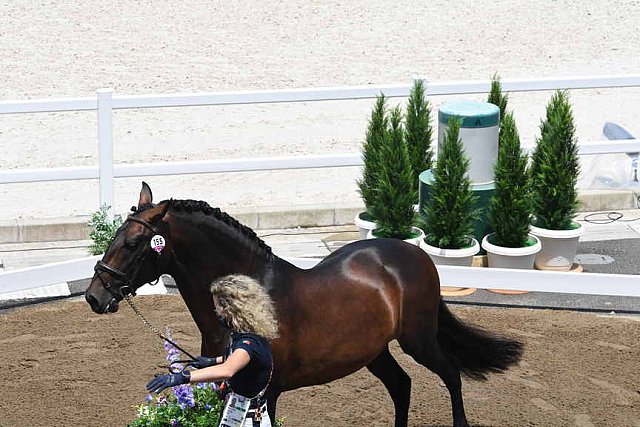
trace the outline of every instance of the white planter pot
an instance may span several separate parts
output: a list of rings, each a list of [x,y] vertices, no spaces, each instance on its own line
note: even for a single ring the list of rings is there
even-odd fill
[[[579,227],[571,230],[552,230],[531,226],[530,233],[536,236],[540,240],[542,247],[541,251],[535,256],[535,267],[542,270],[565,271],[569,271],[572,267],[577,250],[579,238],[584,233],[584,227],[578,223],[574,223]]]
[[[425,236],[424,231],[417,227],[412,227],[412,233],[417,235],[414,237],[408,239],[404,239],[405,242],[412,244],[416,246],[419,246],[421,241],[423,240]],[[374,234],[375,229],[371,229],[367,234],[366,238],[369,239],[377,238]]]
[[[354,224],[359,228],[360,235],[360,239],[366,239],[369,231],[375,229],[378,225],[374,222],[362,219],[360,216],[366,212],[361,212],[355,216],[354,220]]]
[[[420,247],[429,254],[433,261],[437,265],[472,266],[473,258],[480,250],[480,246],[475,238],[468,236],[472,241],[471,247],[460,249],[443,249],[429,245],[424,239],[420,243]],[[468,295],[475,292],[475,288],[469,288],[449,285],[445,286],[441,283],[441,295],[446,296],[461,296]]]
[[[467,266],[471,266],[473,261],[473,257],[480,251],[480,246],[477,240],[473,237],[469,237],[472,241],[472,246],[461,249],[443,249],[429,245],[424,239],[420,242],[420,246],[424,251],[428,253],[436,265],[446,265]]]
[[[529,234],[530,238],[535,239],[535,245],[517,248],[511,248],[495,245],[489,242],[490,235],[484,236],[482,243],[482,247],[487,253],[488,263],[488,267],[499,268],[526,269],[533,269],[534,265],[535,256],[542,248],[540,241],[536,236]]]

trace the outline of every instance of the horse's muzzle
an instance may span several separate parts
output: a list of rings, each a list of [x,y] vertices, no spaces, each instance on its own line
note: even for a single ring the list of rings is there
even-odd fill
[[[112,297],[106,305],[101,304],[99,300],[94,296],[87,293],[85,296],[86,301],[90,306],[93,311],[98,314],[113,313],[118,312],[119,305],[115,297]]]

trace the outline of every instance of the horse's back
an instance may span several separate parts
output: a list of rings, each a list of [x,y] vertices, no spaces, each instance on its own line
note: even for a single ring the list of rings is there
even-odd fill
[[[418,248],[404,242],[391,239],[375,239],[375,240],[354,242],[335,252],[312,269],[300,270],[293,274],[289,298],[290,307],[284,307],[288,313],[287,341],[294,347],[296,362],[302,365],[295,371],[303,378],[310,372],[320,373],[314,382],[321,383],[346,375],[369,363],[387,346],[388,342],[398,337],[407,326],[404,322],[405,316],[415,309],[431,318],[440,298],[437,275],[429,256]],[[295,383],[297,375],[293,373],[291,380]]]
[[[376,239],[360,240],[344,246],[334,252],[320,262],[312,271],[316,274],[323,274],[334,269],[360,269],[370,272],[384,270],[401,280],[397,283],[408,290],[417,283],[422,283],[433,290],[439,292],[439,281],[436,268],[428,254],[418,247],[398,239]]]

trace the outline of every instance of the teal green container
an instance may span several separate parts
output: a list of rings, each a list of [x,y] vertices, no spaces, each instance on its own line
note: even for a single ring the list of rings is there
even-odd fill
[[[459,133],[465,152],[470,162],[468,174],[472,183],[479,184],[494,182],[493,167],[497,159],[500,112],[497,106],[487,102],[467,101],[453,101],[443,104],[438,110],[438,152],[443,142],[450,117],[456,117],[462,121]]]
[[[494,182],[487,183],[473,184],[471,186],[473,193],[478,197],[475,208],[482,210],[479,216],[474,222],[473,229],[474,227],[473,236],[480,244],[484,236],[492,232],[488,222],[488,211],[491,198],[495,191],[495,186]],[[425,170],[419,176],[419,206],[421,214],[428,204],[431,196],[431,188],[433,180],[433,175],[431,170]],[[485,250],[481,248],[480,255],[486,254]]]

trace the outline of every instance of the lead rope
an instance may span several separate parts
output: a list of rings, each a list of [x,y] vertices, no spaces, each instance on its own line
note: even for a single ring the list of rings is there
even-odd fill
[[[126,295],[125,299],[132,309],[149,329],[152,332],[162,339],[170,344],[180,351],[184,354],[192,360],[190,361],[196,361],[197,359],[181,347],[176,343],[164,335],[153,325],[146,319],[137,307],[132,300],[131,295]]]

